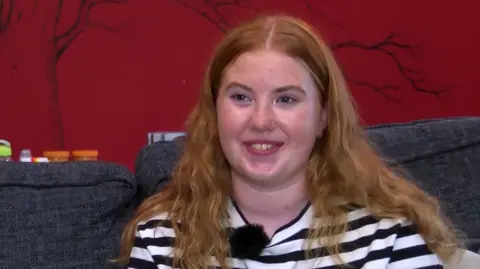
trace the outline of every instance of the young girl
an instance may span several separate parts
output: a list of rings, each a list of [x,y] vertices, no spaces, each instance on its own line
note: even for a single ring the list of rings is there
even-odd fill
[[[328,46],[305,22],[288,16],[265,16],[245,23],[228,33],[218,47],[206,72],[199,101],[189,118],[184,152],[172,176],[172,181],[166,188],[143,203],[123,234],[121,259],[129,264],[129,268],[183,268],[187,269],[212,268],[299,268],[336,268],[340,265],[366,269],[439,268],[454,254],[457,247],[455,233],[439,213],[437,202],[409,181],[392,172],[370,146],[359,123],[345,80]]]

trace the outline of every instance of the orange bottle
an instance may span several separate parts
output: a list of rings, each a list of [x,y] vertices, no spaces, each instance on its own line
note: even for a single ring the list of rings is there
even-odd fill
[[[98,160],[99,152],[96,150],[74,150],[76,151],[72,151],[72,157],[73,161],[96,161]]]
[[[44,151],[43,154],[43,156],[47,158],[49,162],[57,163],[58,162],[67,162],[69,161],[70,153],[69,151]]]

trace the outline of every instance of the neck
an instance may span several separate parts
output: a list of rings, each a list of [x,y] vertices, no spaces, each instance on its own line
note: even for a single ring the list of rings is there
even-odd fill
[[[296,218],[305,207],[308,202],[303,176],[297,180],[292,180],[290,184],[281,188],[268,188],[264,186],[258,186],[232,174],[233,197],[242,214],[246,218],[249,223],[260,224],[264,226],[266,233],[270,236],[279,228]]]

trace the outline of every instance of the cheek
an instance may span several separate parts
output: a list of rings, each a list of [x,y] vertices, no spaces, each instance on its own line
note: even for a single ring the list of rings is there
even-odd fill
[[[316,115],[316,114],[309,109],[305,109],[299,111],[290,117],[288,119],[288,123],[286,123],[288,127],[290,134],[291,139],[297,142],[304,142],[310,140],[314,140],[316,137],[318,132],[317,131],[320,119]]]
[[[241,123],[240,116],[237,110],[230,105],[222,104],[217,107],[217,115],[220,137],[227,138],[232,137],[237,135],[241,127]]]

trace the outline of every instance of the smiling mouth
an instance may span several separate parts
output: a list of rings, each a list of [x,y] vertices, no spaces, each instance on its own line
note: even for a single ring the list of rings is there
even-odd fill
[[[265,156],[273,154],[279,150],[283,145],[283,143],[245,143],[246,148],[249,153],[253,155],[260,156]]]
[[[256,150],[269,150],[276,146],[272,144],[252,144],[251,147]]]

